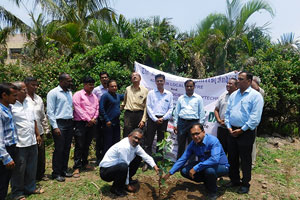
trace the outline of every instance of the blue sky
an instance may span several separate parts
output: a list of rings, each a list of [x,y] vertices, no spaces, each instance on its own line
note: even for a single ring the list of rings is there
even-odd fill
[[[128,19],[140,17],[145,18],[152,16],[157,16],[171,18],[171,22],[181,31],[189,31],[197,26],[196,25],[210,13],[225,13],[226,9],[226,0],[187,0],[183,1],[175,0],[112,0],[110,4],[118,14],[123,14]],[[277,40],[283,33],[295,32],[296,37],[300,37],[300,0],[268,0],[275,12],[275,17],[271,18],[271,16],[264,11],[251,16],[248,23],[254,23],[261,26],[267,22],[271,23],[268,27],[268,31],[273,40]],[[31,24],[30,19],[26,10],[23,4],[21,9],[17,9],[16,6],[12,5],[9,0],[0,0],[0,5],[5,7],[13,12],[29,25]],[[32,0],[27,0],[27,3],[25,0],[25,5],[28,10],[32,10]]]

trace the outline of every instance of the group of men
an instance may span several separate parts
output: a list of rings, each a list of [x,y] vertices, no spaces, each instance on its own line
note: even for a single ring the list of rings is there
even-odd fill
[[[216,119],[223,126],[218,129],[218,139],[204,131],[205,112],[202,98],[194,92],[195,84],[194,80],[187,80],[184,84],[186,93],[180,96],[173,110],[173,94],[164,88],[165,82],[165,76],[161,74],[155,76],[156,87],[151,91],[140,85],[141,77],[136,71],[131,74],[132,85],[127,87],[124,95],[116,93],[118,89],[116,80],[110,80],[107,72],[100,72],[100,79],[101,85],[94,88],[95,79],[88,77],[83,78],[83,89],[72,95],[70,89],[72,85],[72,79],[69,74],[64,73],[59,76],[59,85],[47,94],[47,113],[51,128],[54,144],[54,149],[52,161],[52,178],[60,182],[65,181],[65,177],[73,177],[78,178],[82,169],[93,169],[88,162],[89,149],[92,139],[96,136],[96,151],[97,163],[100,167],[100,177],[106,181],[113,181],[111,192],[118,196],[127,195],[126,191],[133,192],[136,181],[132,179],[142,160],[146,161],[142,171],[146,171],[149,165],[158,172],[159,169],[151,155],[153,141],[156,134],[158,143],[164,138],[164,133],[167,129],[168,122],[173,116],[174,122],[174,133],[177,134],[178,150],[177,161],[168,174],[163,177],[166,179],[180,169],[183,176],[197,182],[203,181],[211,198],[215,198],[217,189],[216,180],[229,172],[232,186],[241,186],[238,193],[247,193],[250,187],[252,158],[251,154],[255,137],[254,131],[260,121],[263,103],[262,96],[255,90],[251,88],[252,75],[242,71],[238,76],[238,80],[230,79],[227,85],[228,92],[216,107]],[[5,198],[7,187],[11,172],[18,173],[17,177],[12,176],[12,193],[15,199],[25,199],[24,194],[39,193],[44,191],[35,187],[36,171],[36,166],[46,167],[44,163],[38,161],[44,154],[43,142],[41,135],[47,129],[47,122],[42,101],[35,93],[38,84],[36,79],[29,78],[34,87],[33,92],[29,92],[31,86],[22,82],[14,84],[1,84],[0,104],[1,108],[0,145],[0,175],[5,174],[6,178],[0,182],[1,198]],[[73,136],[75,140],[75,144],[73,173],[68,172],[69,154]],[[123,138],[120,142],[120,116],[122,108],[124,111],[124,123]],[[241,161],[243,179],[239,175],[239,157]],[[31,177],[26,172],[29,166],[31,170]],[[38,179],[42,179],[45,175],[43,170]],[[25,109],[32,109],[36,112],[29,112]],[[18,167],[18,163],[26,164]],[[27,176],[20,176],[21,172]]]
[[[39,194],[44,192],[42,188],[37,188],[36,184],[36,180],[48,180],[45,176],[45,156],[44,133],[49,132],[48,122],[44,110],[44,105],[41,97],[35,94],[38,84],[36,79],[32,77],[27,77],[24,82],[18,81],[13,84],[9,83],[0,84],[0,140],[0,173],[1,177],[0,182],[0,200],[5,199],[7,193],[9,181],[11,180],[11,195],[13,199],[24,200],[26,195],[33,194]]]

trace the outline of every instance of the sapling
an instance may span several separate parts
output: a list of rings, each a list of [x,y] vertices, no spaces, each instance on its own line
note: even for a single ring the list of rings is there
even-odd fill
[[[167,159],[167,155],[169,152],[170,154],[172,150],[171,145],[172,147],[172,141],[168,139],[170,135],[170,133],[169,132],[165,132],[164,135],[164,139],[157,143],[158,151],[154,155],[157,160],[157,165],[159,168],[159,178],[158,182],[159,190],[158,195],[160,199],[161,196],[162,188],[165,183],[165,180],[162,178],[164,173],[168,173],[168,168],[171,164],[172,161],[168,158]]]

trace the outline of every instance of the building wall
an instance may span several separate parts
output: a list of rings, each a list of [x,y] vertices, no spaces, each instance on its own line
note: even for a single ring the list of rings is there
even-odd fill
[[[6,45],[7,49],[7,57],[4,64],[15,63],[20,56],[17,52],[21,52],[24,46],[24,45],[27,41],[26,37],[24,35],[20,34],[14,34],[16,35],[11,35],[8,37]]]

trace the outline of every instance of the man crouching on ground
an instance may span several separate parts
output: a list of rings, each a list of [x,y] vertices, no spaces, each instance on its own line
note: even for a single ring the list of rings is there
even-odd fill
[[[128,194],[125,189],[130,192],[136,191],[134,184],[137,182],[131,179],[135,174],[140,164],[142,159],[152,167],[153,167],[158,174],[159,169],[151,156],[150,156],[144,151],[140,145],[139,145],[143,137],[143,133],[141,129],[134,129],[127,137],[123,139],[119,142],[112,146],[106,153],[103,159],[99,164],[100,168],[100,176],[103,180],[108,182],[113,181],[113,184],[110,191],[114,194],[118,196],[124,196]]]
[[[218,139],[214,135],[206,134],[203,127],[200,123],[196,123],[190,127],[190,133],[193,141],[189,144],[187,148],[183,154],[176,162],[168,173],[164,177],[165,181],[172,175],[176,172],[181,169],[181,175],[186,178],[187,178],[196,182],[204,182],[206,188],[208,192],[209,199],[217,199],[217,186],[216,184],[217,178],[228,174],[229,170],[229,166],[228,161],[221,144]],[[184,167],[185,163],[194,155],[198,157],[198,161],[194,161],[190,162]]]

